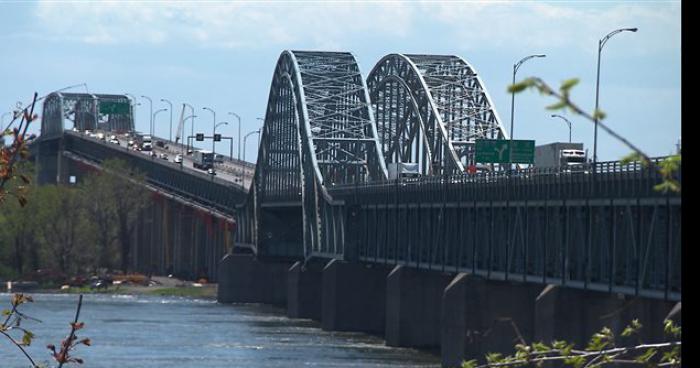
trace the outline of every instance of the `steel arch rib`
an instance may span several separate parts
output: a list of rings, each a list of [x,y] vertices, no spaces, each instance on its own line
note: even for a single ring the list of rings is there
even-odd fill
[[[324,247],[324,216],[329,216],[329,206],[335,203],[326,190],[327,184],[386,179],[386,168],[376,136],[376,129],[366,86],[353,55],[349,53],[296,51],[286,50],[280,56],[273,76],[258,156],[258,163],[251,192],[251,201],[255,209],[246,211],[249,216],[254,216],[259,224],[262,204],[273,205],[284,202],[302,202],[304,250],[305,256]],[[255,238],[260,239],[263,229],[257,228]],[[332,225],[343,227],[342,222]]]
[[[463,173],[465,165],[472,162],[470,147],[477,138],[502,138],[507,136],[483,83],[474,70],[464,59],[455,56],[390,54],[381,59],[369,74],[367,84],[371,94],[378,134],[386,162],[394,162],[392,145],[399,145],[399,141],[412,152],[404,156],[415,156],[411,162],[419,161],[423,166],[423,174],[448,174],[458,171]],[[414,134],[407,139],[399,137],[399,132],[406,130],[397,126],[401,107],[411,109],[404,113],[406,124],[417,124],[421,126],[409,129],[420,129],[422,134]],[[398,81],[403,90],[403,97],[398,85],[389,85]],[[413,113],[413,121],[408,121]]]

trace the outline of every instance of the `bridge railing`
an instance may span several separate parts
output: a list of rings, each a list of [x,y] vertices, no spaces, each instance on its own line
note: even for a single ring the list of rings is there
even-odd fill
[[[165,190],[226,213],[234,214],[236,205],[245,202],[246,193],[243,187],[205,174],[186,171],[179,165],[150,157],[143,154],[107,143],[84,137],[77,133],[65,132],[65,149],[73,153],[99,163],[107,159],[116,158],[124,160],[131,166],[144,173],[148,182]]]
[[[662,180],[657,173],[639,164],[622,165],[618,162],[598,164],[594,175],[592,170],[572,173],[555,170],[534,169],[513,173],[485,173],[472,176],[446,176],[332,187],[330,191],[335,199],[343,200],[346,206],[345,253],[361,261],[456,272],[471,272],[488,278],[558,284],[574,287],[679,300],[681,288],[681,199],[679,193],[661,192],[653,188]]]

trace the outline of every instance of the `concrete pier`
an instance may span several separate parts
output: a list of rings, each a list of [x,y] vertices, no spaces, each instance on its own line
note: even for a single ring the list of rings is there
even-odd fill
[[[454,277],[434,271],[419,270],[398,265],[391,272],[387,277],[386,306],[386,323],[385,338],[387,346],[414,347],[432,349],[440,346],[441,330],[442,296],[445,288]]]
[[[287,298],[287,274],[290,264],[285,262],[261,262],[257,260],[250,254],[227,254],[220,262],[218,272],[218,288],[217,301],[221,303],[263,303],[281,306],[286,306]]]
[[[442,363],[444,367],[460,367],[462,361],[472,359],[483,360],[485,354],[490,352],[513,353],[515,343],[519,343],[519,336],[530,342],[534,333],[534,314],[535,300],[542,286],[531,284],[487,280],[465,273],[459,273],[444,291],[442,305],[442,342],[441,349]]]
[[[288,271],[287,284],[287,316],[291,318],[307,318],[321,321],[322,301],[322,278],[323,264],[311,263],[304,264],[301,260],[292,265]]]
[[[323,270],[322,281],[322,329],[328,331],[352,331],[365,332],[383,336],[385,325],[386,277],[389,272],[386,268],[375,265],[371,266],[363,264],[342,262],[334,259],[329,262]]]
[[[663,320],[670,314],[676,303],[660,300],[594,291],[569,288],[552,285],[548,285],[537,298],[535,312],[535,322],[537,327],[534,339],[549,342],[555,340],[565,340],[576,343],[577,347],[585,347],[591,336],[603,327],[608,327],[618,336],[633,319],[638,319],[643,326],[640,336],[645,343],[659,342],[663,340]]]

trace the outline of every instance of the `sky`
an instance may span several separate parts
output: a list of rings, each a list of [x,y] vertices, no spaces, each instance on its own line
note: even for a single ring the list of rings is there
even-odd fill
[[[601,59],[600,82],[600,107],[608,114],[604,122],[652,156],[673,154],[681,134],[681,1],[354,1],[332,2],[302,1],[170,1],[0,1],[0,43],[3,49],[0,65],[0,113],[8,112],[19,101],[28,102],[35,91],[41,96],[65,87],[85,83],[90,93],[132,93],[142,104],[135,109],[136,130],[149,131],[149,102],[142,95],[152,97],[154,111],[168,106],[159,99],[172,100],[174,126],[184,102],[196,107],[195,129],[210,135],[214,121],[206,106],[216,111],[216,122],[229,121],[216,130],[226,136],[237,135],[237,120],[227,112],[234,112],[241,116],[243,134],[259,129],[265,112],[274,68],[282,50],[350,51],[355,56],[365,77],[384,55],[392,53],[452,54],[465,58],[479,74],[506,129],[510,127],[511,96],[506,90],[512,79],[513,64],[530,54],[546,54],[545,58],[532,59],[521,65],[516,80],[536,75],[555,87],[570,77],[582,80],[572,91],[572,99],[587,111],[594,111],[598,40],[617,28],[637,27],[639,31],[618,33],[605,44]],[[568,140],[568,127],[545,108],[555,101],[532,90],[515,95],[514,139],[534,139],[537,145]],[[631,151],[599,128],[598,160],[616,160]],[[573,141],[582,142],[592,153],[594,124],[570,113],[558,112],[572,121]],[[168,137],[169,111],[157,115],[155,135]],[[247,142],[245,156],[250,162],[257,156],[253,136]],[[228,144],[221,143],[216,151],[228,151]],[[68,91],[82,92],[85,86]]]

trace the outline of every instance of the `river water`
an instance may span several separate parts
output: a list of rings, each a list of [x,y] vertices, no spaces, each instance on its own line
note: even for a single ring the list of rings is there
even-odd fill
[[[282,309],[256,304],[224,305],[208,300],[199,300],[173,297],[116,295],[85,295],[80,317],[85,324],[84,329],[78,331],[78,337],[90,337],[93,346],[79,346],[72,355],[84,359],[83,367],[125,368],[130,367],[198,367],[421,367],[439,367],[439,357],[418,350],[386,347],[382,339],[361,333],[327,332],[320,329],[319,323],[313,321],[287,318]],[[56,366],[50,359],[46,344],[59,345],[69,332],[69,322],[73,321],[78,295],[34,294],[35,302],[23,305],[21,311],[42,321],[23,321],[22,326],[31,330],[36,336],[28,351],[38,363],[44,363],[51,367]],[[31,367],[26,358],[6,341],[0,339],[0,368]],[[0,310],[9,306],[9,294],[0,294]]]

